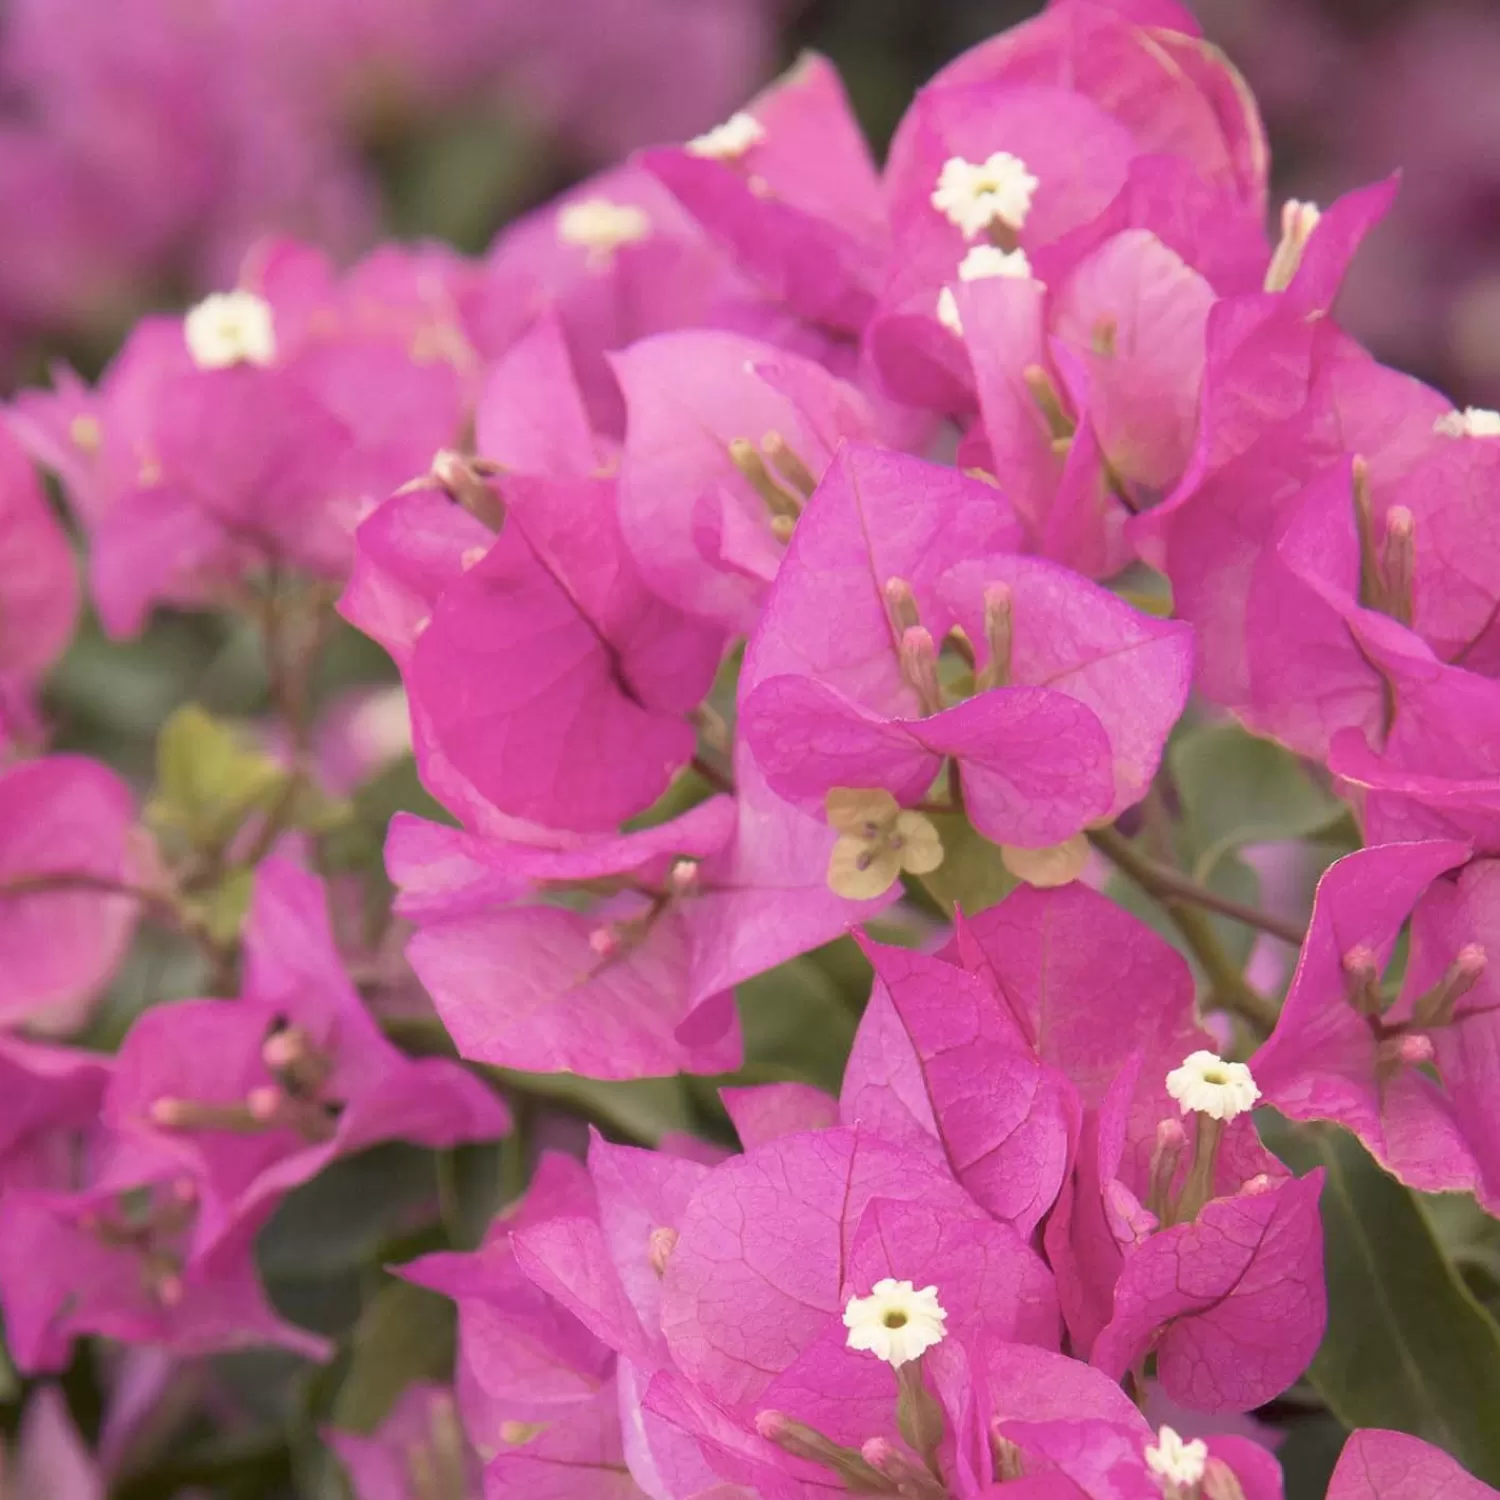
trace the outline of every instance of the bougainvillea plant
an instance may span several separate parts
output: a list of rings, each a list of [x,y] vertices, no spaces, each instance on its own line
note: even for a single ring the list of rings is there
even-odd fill
[[[810,56],[711,131],[640,152],[505,230],[484,258],[392,243],[350,268],[289,240],[258,243],[231,287],[137,327],[95,383],[64,369],[8,403],[0,443],[0,1301],[8,1362],[2,1492],[31,1500],[354,1493],[358,1500],[1278,1500],[1478,1500],[1500,1467],[1500,626],[1500,414],[1466,409],[1367,355],[1333,313],[1344,271],[1397,185],[1270,209],[1266,141],[1249,90],[1174,0],[1058,0],[950,63],[916,95],[878,167],[829,63]],[[116,707],[91,740],[73,710],[91,695]]]

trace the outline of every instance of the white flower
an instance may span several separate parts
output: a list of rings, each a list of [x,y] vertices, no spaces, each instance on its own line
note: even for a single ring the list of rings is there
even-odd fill
[[[558,214],[556,224],[557,237],[563,243],[580,247],[606,258],[620,246],[641,241],[649,236],[652,226],[647,212],[635,205],[618,203],[602,198],[589,198],[567,204]]]
[[[1039,180],[1028,172],[1023,161],[1007,152],[999,151],[979,165],[957,157],[951,158],[944,164],[931,199],[932,205],[971,238],[983,232],[996,220],[1016,231],[1024,226]]]
[[[1205,1113],[1218,1120],[1228,1121],[1253,1107],[1261,1094],[1247,1066],[1241,1063],[1228,1062],[1212,1052],[1200,1050],[1188,1056],[1180,1067],[1169,1072],[1165,1083],[1172,1098],[1178,1101],[1183,1115],[1193,1111]]]
[[[1461,412],[1455,411],[1440,417],[1434,425],[1434,431],[1439,434],[1455,438],[1470,437],[1500,437],[1500,412],[1470,407]]]
[[[966,282],[995,278],[1030,279],[1032,275],[1031,265],[1023,249],[1005,251],[988,243],[970,247],[958,268],[959,280]]]
[[[959,281],[967,282],[995,278],[1030,279],[1032,274],[1030,263],[1024,251],[1019,249],[1008,252],[990,244],[980,244],[970,248],[957,268]],[[960,314],[952,290],[945,286],[939,293],[936,309],[937,320],[948,330],[961,337],[963,332]]]
[[[276,346],[272,309],[264,299],[249,291],[236,291],[212,294],[188,311],[184,321],[184,338],[192,359],[201,369],[220,369],[244,362],[267,366],[275,360]]]
[[[737,112],[722,124],[688,141],[685,148],[689,154],[724,162],[737,160],[765,138],[766,132],[760,122],[746,112]]]
[[[916,1290],[909,1280],[884,1279],[874,1284],[870,1296],[850,1298],[843,1316],[848,1348],[872,1352],[896,1368],[920,1356],[945,1338],[946,1310],[939,1304],[935,1285]]]
[[[1204,1476],[1208,1452],[1206,1444],[1200,1438],[1185,1442],[1172,1427],[1164,1425],[1159,1429],[1156,1443],[1147,1445],[1144,1455],[1148,1469],[1171,1486],[1190,1486],[1198,1484]]]

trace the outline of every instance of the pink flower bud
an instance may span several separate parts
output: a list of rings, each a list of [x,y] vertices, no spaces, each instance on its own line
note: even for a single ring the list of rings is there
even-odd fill
[[[675,1228],[663,1226],[651,1229],[648,1245],[648,1258],[653,1269],[658,1277],[664,1277],[668,1261],[678,1242],[679,1234]]]

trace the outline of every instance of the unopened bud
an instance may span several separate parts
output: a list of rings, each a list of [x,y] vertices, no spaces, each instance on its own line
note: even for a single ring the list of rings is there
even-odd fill
[[[919,625],[906,629],[901,638],[899,652],[901,671],[904,680],[917,696],[924,716],[938,713],[942,707],[942,696],[937,674],[937,651],[931,633],[925,628]]]
[[[893,577],[886,581],[883,592],[888,613],[895,630],[900,633],[921,623],[916,600],[911,585],[903,578]]]
[[[1415,521],[1413,514],[1406,506],[1390,507],[1386,519],[1386,529],[1381,559],[1385,612],[1400,623],[1410,627],[1413,621],[1414,599],[1414,543]]]
[[[1155,1146],[1151,1160],[1147,1206],[1163,1226],[1170,1221],[1172,1210],[1172,1187],[1188,1144],[1187,1132],[1179,1120],[1168,1118],[1158,1123]]]
[[[250,1113],[255,1119],[264,1123],[269,1123],[277,1118],[280,1112],[284,1096],[281,1090],[273,1084],[252,1089],[246,1097],[246,1104]]]
[[[1379,610],[1383,601],[1382,572],[1375,539],[1373,502],[1371,494],[1368,462],[1361,456],[1356,456],[1352,463],[1351,473],[1353,506],[1360,561],[1359,603],[1364,607]]]
[[[946,1425],[942,1405],[927,1388],[922,1372],[922,1360],[918,1358],[897,1366],[898,1402],[898,1428],[904,1440],[917,1452],[932,1471],[936,1472],[937,1456],[944,1440]]]
[[[311,1044],[307,1033],[297,1026],[285,1026],[269,1034],[262,1047],[262,1060],[269,1069],[279,1071],[293,1066],[308,1054]]]
[[[856,1451],[836,1444],[811,1427],[795,1421],[778,1411],[766,1410],[756,1414],[754,1425],[759,1435],[791,1455],[832,1469],[844,1478],[846,1485],[856,1493],[895,1495],[900,1493],[894,1483],[883,1476]]]
[[[153,1123],[168,1129],[184,1128],[187,1124],[191,1109],[189,1102],[176,1098],[162,1097],[153,1101],[149,1110],[150,1117]]]
[[[1246,1500],[1246,1493],[1234,1473],[1222,1459],[1210,1456],[1206,1461],[1204,1474],[1201,1484],[1201,1494],[1204,1500]]]
[[[762,451],[780,477],[805,499],[810,498],[817,486],[817,480],[811,469],[789,445],[781,433],[772,429],[764,435],[761,445]]]
[[[735,438],[728,443],[728,454],[733,464],[774,516],[783,516],[794,520],[800,513],[802,506],[797,496],[783,487],[771,473],[762,454],[748,438]]]
[[[253,1115],[245,1103],[223,1104],[178,1098],[164,1097],[153,1101],[149,1109],[149,1115],[153,1123],[164,1128],[178,1130],[217,1130],[243,1133],[258,1131],[263,1123]]]
[[[896,1493],[911,1500],[947,1500],[948,1492],[934,1477],[911,1460],[894,1444],[887,1439],[877,1437],[866,1441],[861,1450],[861,1455],[870,1466],[896,1486]]]
[[[1346,996],[1351,1006],[1361,1015],[1377,1016],[1383,1008],[1379,985],[1380,969],[1376,954],[1368,945],[1358,944],[1346,951],[1341,958],[1341,964],[1346,980]]]
[[[470,459],[453,449],[442,449],[434,457],[431,468],[431,479],[460,506],[492,530],[499,532],[503,523],[504,513],[499,497],[489,479],[496,471],[494,466]]]
[[[976,684],[981,690],[1008,685],[1011,677],[1013,645],[1013,591],[1007,583],[997,582],[986,586],[984,592],[984,621],[988,658]]]
[[[499,1436],[502,1442],[510,1446],[519,1446],[529,1443],[546,1430],[547,1423],[529,1422],[514,1420],[506,1420],[499,1424]]]
[[[1019,1446],[1002,1435],[998,1429],[998,1424],[993,1424],[990,1433],[990,1443],[995,1479],[1002,1483],[1024,1478],[1025,1469],[1022,1451]]]
[[[588,943],[591,950],[601,958],[612,958],[620,950],[621,942],[618,933],[612,926],[597,926],[588,933]]]
[[[1290,284],[1299,268],[1308,242],[1321,217],[1318,205],[1293,199],[1284,204],[1282,216],[1282,234],[1264,279],[1264,290],[1271,292],[1284,291]]]
[[[1403,1032],[1381,1036],[1376,1045],[1375,1070],[1376,1083],[1383,1086],[1406,1067],[1419,1066],[1432,1061],[1435,1055],[1435,1047],[1430,1037],[1421,1032]]]
[[[1022,377],[1032,398],[1041,411],[1047,423],[1050,435],[1055,440],[1071,440],[1076,430],[1076,423],[1067,415],[1056,387],[1048,373],[1042,366],[1034,364],[1023,368]]]
[[[1213,1197],[1217,1159],[1226,1121],[1207,1113],[1199,1112],[1195,1114],[1195,1130],[1192,1161],[1180,1197],[1172,1208],[1171,1223],[1185,1223],[1194,1220],[1204,1205]]]
[[[658,1277],[664,1277],[669,1259],[679,1240],[679,1232],[671,1227],[662,1226],[651,1229],[648,1242],[648,1256],[651,1266]]]
[[[1463,947],[1438,983],[1415,1001],[1413,1009],[1414,1023],[1421,1028],[1445,1027],[1452,1024],[1456,1003],[1472,990],[1484,973],[1487,963],[1486,951],[1480,944],[1470,944]]]

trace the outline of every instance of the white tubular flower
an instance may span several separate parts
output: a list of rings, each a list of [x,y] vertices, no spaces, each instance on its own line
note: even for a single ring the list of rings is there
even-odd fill
[[[1456,438],[1472,437],[1485,438],[1500,436],[1500,413],[1492,410],[1470,407],[1461,412],[1455,411],[1440,417],[1434,425],[1434,431],[1441,435]]]
[[[1190,1054],[1181,1066],[1168,1073],[1166,1081],[1167,1091],[1179,1104],[1182,1113],[1201,1112],[1225,1123],[1253,1107],[1261,1094],[1247,1066],[1241,1063],[1228,1062],[1212,1052],[1201,1050]]]
[[[978,165],[954,156],[944,164],[930,202],[969,238],[979,235],[997,221],[1016,231],[1024,227],[1039,180],[1028,172],[1022,159],[1000,150]]]
[[[765,139],[766,132],[762,124],[751,115],[742,111],[734,114],[727,121],[688,141],[685,148],[689,154],[723,162],[736,161]]]
[[[1186,1441],[1170,1426],[1163,1425],[1159,1430],[1155,1444],[1148,1444],[1144,1451],[1147,1467],[1161,1480],[1167,1493],[1196,1485],[1204,1478],[1208,1453],[1206,1444],[1200,1439]]]
[[[1032,279],[1032,269],[1025,252],[1019,249],[1008,252],[990,244],[979,244],[970,248],[957,268],[958,279],[964,283],[995,278]],[[939,322],[956,335],[962,336],[963,330],[956,300],[951,289],[945,286],[939,293],[936,311]]]
[[[970,247],[958,267],[959,280],[966,282],[996,278],[1032,279],[1032,268],[1024,250],[1005,251],[988,243]]]
[[[941,1342],[946,1334],[946,1311],[939,1303],[935,1285],[916,1290],[911,1281],[886,1278],[874,1284],[870,1296],[850,1298],[842,1319],[848,1331],[847,1344],[850,1349],[872,1352],[896,1368],[920,1357],[926,1350]]]
[[[246,290],[212,294],[188,311],[184,321],[184,339],[195,365],[207,370],[226,368],[241,363],[268,365],[275,360],[276,346],[272,308],[264,299]]]
[[[561,242],[588,250],[596,257],[606,259],[619,247],[646,239],[651,231],[651,221],[646,212],[636,205],[618,203],[602,198],[589,198],[568,204],[557,214],[556,233]]]

